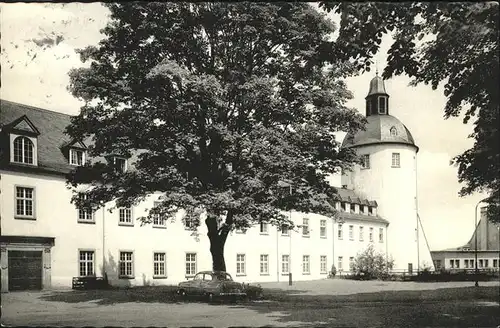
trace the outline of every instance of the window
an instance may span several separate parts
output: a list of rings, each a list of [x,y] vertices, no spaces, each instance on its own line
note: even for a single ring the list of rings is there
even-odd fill
[[[364,214],[365,212],[365,205],[360,205],[359,208],[360,214]]]
[[[117,156],[113,157],[113,165],[118,172],[122,172],[123,173],[127,171],[127,159],[120,157],[115,157]]]
[[[455,260],[455,266],[456,268],[460,268],[460,260],[456,259],[458,260]]]
[[[435,260],[434,263],[435,269],[440,269],[441,267],[441,260]]]
[[[94,270],[94,251],[80,251],[79,254],[79,276],[82,277],[89,276],[93,276],[95,275]]]
[[[361,226],[359,228],[359,241],[364,241],[364,228],[365,227]]]
[[[379,228],[379,241],[381,244],[384,240],[384,237],[383,228]]]
[[[320,220],[320,237],[325,238],[327,237],[326,226],[326,220]]]
[[[309,274],[310,272],[310,259],[309,255],[303,255],[302,272],[304,274]]]
[[[197,254],[195,253],[187,253],[186,256],[186,266],[185,264],[186,270],[186,276],[193,276],[196,274],[197,268]]]
[[[268,225],[267,223],[261,222],[260,225],[260,233],[263,234],[268,234]]]
[[[354,265],[354,257],[350,257],[349,260],[349,270],[352,271],[353,271]]]
[[[18,163],[29,164],[34,164],[34,146],[32,142],[29,138],[20,136],[14,139],[13,145],[14,157],[14,162]]]
[[[266,254],[261,254],[260,257],[260,274],[263,275],[267,275],[269,272],[269,256]]]
[[[390,128],[390,135],[394,137],[395,135],[396,137],[398,133],[397,132],[396,126],[395,128],[394,126]]]
[[[374,207],[370,206],[368,206],[368,211],[369,215],[374,215]]]
[[[497,259],[493,259],[493,267],[496,268],[498,267],[498,260]]]
[[[349,225],[349,238],[350,240],[354,240],[354,227],[353,225]]]
[[[343,226],[342,224],[338,224],[338,240],[343,240]]]
[[[156,278],[162,277],[166,277],[166,253],[160,252],[156,252],[154,253],[153,264],[153,277]]]
[[[308,237],[309,235],[309,219],[307,218],[303,218],[302,233],[303,236]]]
[[[80,206],[78,209],[78,221],[81,222],[94,222],[94,212],[90,206]],[[84,193],[79,193],[78,197],[83,201],[84,200],[88,200],[88,194]]]
[[[184,226],[185,230],[191,230],[195,228],[196,226],[196,222],[193,218],[185,217],[184,220]]]
[[[239,275],[245,275],[246,271],[245,264],[245,254],[237,254],[236,265],[236,274]]]
[[[395,168],[399,168],[400,166],[400,154],[398,153],[392,153],[392,167]]]
[[[370,167],[370,157],[367,153],[366,155],[362,155],[362,160],[361,167],[364,169],[369,169]]]
[[[158,214],[153,214],[153,227],[156,228],[166,228],[167,224],[167,219],[160,214],[161,213],[156,213]],[[154,207],[158,207],[160,206],[160,202],[154,202]]]
[[[127,252],[120,252],[120,253],[119,274],[120,278],[132,278],[133,276],[133,252],[125,251]]]
[[[379,114],[386,114],[386,98],[382,96],[378,98],[379,102]]]
[[[340,256],[338,258],[338,267],[337,269],[341,271],[343,268],[343,258],[344,257]]]
[[[320,273],[326,274],[327,272],[327,256],[325,255],[321,255],[320,258]]]
[[[473,259],[470,259],[469,261],[471,268],[474,268],[475,267],[475,263]]]
[[[128,208],[120,208],[119,211],[119,224],[126,225],[133,225],[132,218],[132,211],[130,207],[126,207]]]
[[[478,266],[479,268],[483,268],[483,260],[481,259],[479,260],[478,261]]]
[[[373,227],[370,227],[369,230],[369,241],[372,242],[373,242]]]
[[[484,267],[489,267],[489,261],[490,260],[486,259],[484,261]]]
[[[282,255],[282,260],[281,264],[282,273],[285,274],[289,274],[289,255]]]
[[[455,264],[454,260],[450,260],[449,262],[450,264],[450,268],[454,268],[454,264]]]
[[[289,227],[285,225],[283,225],[281,229],[281,233],[282,235],[287,236],[289,235]]]
[[[35,219],[34,198],[34,188],[24,187],[16,187],[16,218],[30,218]]]
[[[84,150],[76,149],[70,149],[69,151],[69,155],[70,165],[82,166],[85,162],[85,152]]]
[[[464,268],[469,268],[469,261],[470,260],[466,259],[464,261]]]

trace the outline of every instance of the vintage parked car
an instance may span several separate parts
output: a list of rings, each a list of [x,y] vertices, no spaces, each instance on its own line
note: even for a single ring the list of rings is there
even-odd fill
[[[239,298],[245,298],[246,294],[244,291],[244,286],[240,283],[233,281],[231,275],[222,271],[203,271],[196,274],[192,280],[179,283],[177,291],[177,295],[184,296],[189,295],[206,297],[210,301],[217,297],[234,299]]]

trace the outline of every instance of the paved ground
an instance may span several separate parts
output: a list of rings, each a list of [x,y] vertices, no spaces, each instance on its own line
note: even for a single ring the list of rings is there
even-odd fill
[[[269,299],[257,303],[227,304],[212,305],[201,302],[180,302],[172,297],[172,289],[159,287],[137,288],[125,290],[85,291],[20,292],[2,294],[2,323],[11,326],[149,326],[176,327],[209,326],[214,327],[247,326],[274,326],[278,327],[293,326],[379,327],[495,327],[500,324],[500,316],[496,313],[498,308],[498,282],[481,283],[481,288],[469,287],[474,284],[469,282],[445,283],[418,283],[338,280],[323,280],[308,282],[297,282],[292,287],[284,283],[262,283]]]
[[[264,288],[278,288],[289,292],[289,294],[314,295],[348,295],[360,293],[371,293],[384,291],[427,290],[434,290],[440,288],[457,288],[474,286],[474,282],[431,282],[427,283],[417,282],[389,281],[362,281],[343,279],[324,279],[315,281],[299,281],[293,282],[292,286],[288,286],[288,282],[273,282],[259,283]],[[480,286],[499,286],[499,281],[490,281],[488,282],[479,282]]]

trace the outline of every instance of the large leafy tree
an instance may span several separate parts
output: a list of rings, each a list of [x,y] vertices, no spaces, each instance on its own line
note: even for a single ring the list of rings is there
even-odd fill
[[[324,179],[339,168],[348,168],[357,157],[351,150],[340,150],[334,131],[354,132],[363,126],[364,120],[356,111],[345,107],[345,101],[351,96],[342,80],[343,75],[351,73],[350,66],[339,61],[331,65],[317,59],[318,49],[334,30],[334,25],[320,13],[305,3],[178,3],[133,2],[106,4],[112,18],[103,31],[105,37],[98,45],[79,50],[83,62],[90,61],[90,67],[70,71],[70,91],[86,103],[66,131],[71,137],[81,140],[91,138],[89,153],[93,158],[103,158],[111,154],[134,158],[134,168],[122,174],[105,162],[97,160],[70,173],[69,180],[73,185],[86,184],[93,186],[87,200],[73,198],[79,206],[100,206],[115,199],[118,207],[136,204],[155,191],[161,193],[161,205],[151,210],[144,221],[149,223],[154,215],[170,216],[183,208],[187,219],[197,228],[203,218],[207,228],[214,270],[225,270],[224,245],[230,229],[250,227],[261,221],[277,225],[293,225],[280,211],[293,209],[333,216],[335,211],[330,202],[337,192]],[[282,192],[286,184],[293,186],[293,193]]]
[[[500,223],[500,136],[499,132],[500,120],[498,96],[499,76],[499,55],[498,51],[499,29],[499,14],[498,2],[459,2],[349,3],[328,2],[324,1],[319,6],[328,11],[332,10],[341,15],[341,23],[338,40],[323,45],[325,59],[334,54],[337,59],[350,59],[359,70],[369,70],[371,59],[378,51],[383,35],[390,32],[394,38],[388,54],[388,62],[383,74],[384,79],[396,75],[405,74],[413,78],[412,84],[424,83],[432,85],[435,90],[442,82],[447,102],[444,111],[445,118],[455,117],[464,112],[464,124],[474,117],[474,131],[470,136],[475,142],[472,148],[455,157],[453,161],[458,167],[458,180],[465,183],[460,192],[461,197],[477,191],[490,193],[487,201],[489,218]]]

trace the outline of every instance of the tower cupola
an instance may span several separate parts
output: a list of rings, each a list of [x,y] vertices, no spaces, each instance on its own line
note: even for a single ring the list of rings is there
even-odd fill
[[[386,91],[383,79],[379,75],[378,77],[378,71],[376,75],[370,82],[370,86],[368,94],[365,99],[366,99],[366,116],[377,115],[389,115],[389,96]]]

